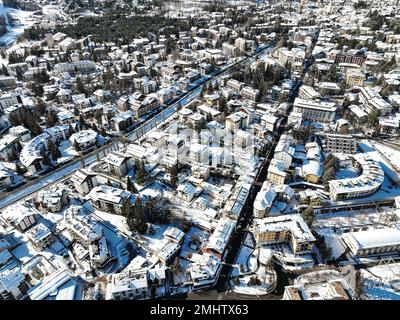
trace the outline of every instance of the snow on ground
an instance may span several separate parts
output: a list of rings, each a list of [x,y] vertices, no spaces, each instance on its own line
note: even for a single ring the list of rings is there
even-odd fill
[[[57,161],[57,163],[61,163],[69,160],[79,155],[79,152],[76,151],[69,140],[67,139],[68,140],[63,140],[60,144],[59,149],[62,155]]]
[[[381,153],[391,164],[394,167],[399,171],[400,171],[400,164],[398,160],[400,159],[400,151],[380,143],[372,143],[375,149]]]
[[[267,289],[272,285],[269,282],[260,284],[262,285],[252,286],[248,286],[248,282],[251,276],[246,276],[242,278],[238,278],[240,282],[239,284],[235,284],[233,288],[234,292],[247,295],[264,295],[267,293]]]
[[[126,238],[118,234],[117,233],[117,228],[112,225],[112,223],[109,224],[101,223],[103,230],[105,238],[106,237],[108,245],[109,245],[112,255],[116,255],[117,253],[117,247],[122,241],[126,241]]]
[[[199,244],[201,248],[202,243],[206,241],[209,237],[209,233],[202,229],[192,226],[189,230],[185,235],[180,254],[181,257],[186,257],[189,253],[193,253],[199,250],[197,249],[191,248],[190,245],[193,239],[197,239],[200,243]]]
[[[235,279],[231,281],[231,285],[234,292],[247,295],[263,295],[267,294],[270,289],[274,289],[272,287],[275,283],[276,279],[276,275],[274,271],[269,270],[264,266],[262,266],[258,269],[256,274],[251,274],[240,277]],[[256,277],[261,281],[261,285],[249,285],[250,277]]]
[[[335,233],[332,229],[326,228],[324,229],[320,229],[317,231],[320,235],[324,236],[324,238],[326,245],[332,249],[332,256],[335,260],[336,259],[342,255],[345,251],[345,247],[339,239],[340,236]]]
[[[245,245],[249,247],[253,248],[255,247],[253,237],[251,233],[249,233],[251,232],[247,233],[246,237],[243,243]]]
[[[141,190],[140,189],[140,194],[144,196],[147,196],[151,198],[161,198],[163,195],[164,188],[159,182],[155,182]]]
[[[51,260],[53,256],[53,253],[48,250],[50,249],[43,249],[45,250],[39,252],[35,250],[25,235],[15,230],[11,233],[17,241],[21,242],[22,243],[15,248],[16,249],[11,250],[11,252],[15,258],[16,258],[23,263],[25,263],[28,261],[33,257],[40,253],[41,254],[49,260]]]
[[[321,281],[327,281],[331,279],[336,279],[340,276],[340,272],[339,272],[335,270],[319,270],[317,271],[312,271],[304,274],[295,279],[294,284],[297,285],[304,285]]]
[[[381,166],[385,174],[389,177],[394,181],[398,183],[400,182],[400,177],[392,167],[390,163],[375,149],[373,144],[367,140],[361,140],[358,145],[360,148],[374,160],[380,163]]]
[[[258,267],[258,249],[256,249],[250,256],[248,260],[248,268],[249,268],[251,272],[256,272],[256,271]]]
[[[248,261],[250,256],[253,251],[253,249],[246,246],[242,246],[235,262],[235,265],[232,271],[231,276],[236,276],[247,273],[251,270],[248,269]],[[244,266],[244,272],[240,272],[240,266]]]
[[[339,169],[336,173],[336,179],[340,179],[353,178],[357,177],[360,175],[355,169],[352,165],[348,165]]]
[[[144,236],[145,240],[146,238],[147,245],[152,251],[156,252],[162,248],[166,243],[167,242],[163,241],[164,237],[163,234],[168,227],[173,226],[171,225],[156,225],[152,224],[152,229],[154,230],[154,234],[151,234],[147,232]]]
[[[130,232],[127,227],[126,223],[126,219],[124,216],[105,212],[98,210],[96,210],[94,214],[98,217],[107,222],[114,227],[115,227],[115,229],[124,233],[130,234]]]
[[[399,287],[400,277],[400,263],[394,263],[396,264],[381,265],[366,269],[361,269],[361,273],[363,281],[364,286],[363,295],[366,299],[377,300],[400,300],[400,290],[394,290]]]
[[[0,37],[0,45],[8,45],[14,42],[17,37],[22,34],[25,28],[34,24],[35,20],[32,18],[33,12],[25,11],[20,10],[12,8],[4,7],[3,2],[4,1],[0,1],[0,15],[5,16],[9,14],[15,21],[13,26],[8,25],[8,32],[4,35]]]

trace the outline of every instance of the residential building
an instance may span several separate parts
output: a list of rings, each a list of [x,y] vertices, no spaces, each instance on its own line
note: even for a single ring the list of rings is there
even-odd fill
[[[287,178],[287,174],[284,170],[284,162],[276,159],[272,159],[268,168],[267,180],[273,184],[285,184],[286,178]]]
[[[150,297],[150,291],[149,287],[147,274],[147,270],[133,271],[129,270],[124,272],[111,275],[109,284],[108,293],[108,299],[124,300],[125,299],[145,299]]]
[[[79,193],[84,195],[87,194],[98,184],[97,179],[97,174],[93,171],[89,169],[83,168],[76,170],[71,179],[73,183],[75,188]]]
[[[326,150],[330,151],[331,152],[338,153],[355,154],[357,150],[357,143],[355,139],[350,135],[334,134],[327,134],[326,137]]]
[[[345,280],[340,278],[339,279],[335,279],[324,281],[313,282],[304,284],[298,284],[284,287],[285,289],[282,300],[350,300],[351,296],[349,293],[349,286]]]
[[[121,212],[125,199],[134,203],[136,199],[129,191],[111,187],[105,185],[101,185],[93,188],[89,193],[88,196],[92,202],[94,206],[100,210],[111,213],[116,214],[121,214]]]
[[[8,224],[16,228],[19,232],[24,232],[36,224],[37,220],[36,218],[37,212],[32,208],[26,205],[20,204],[14,204],[9,206],[4,209],[1,216],[5,221]]]
[[[69,139],[74,146],[79,146],[79,150],[75,150],[78,151],[87,152],[92,150],[96,147],[98,140],[98,133],[91,129],[87,130],[82,130],[71,135]]]
[[[192,201],[195,195],[196,191],[196,189],[192,184],[188,183],[183,183],[185,184],[180,184],[177,188],[177,197],[185,201],[189,201],[188,202]]]
[[[351,156],[353,167],[361,174],[357,177],[330,181],[329,184],[330,195],[333,200],[338,200],[356,198],[369,196],[378,190],[381,186],[384,180],[384,173],[380,164],[372,159],[367,155],[363,153],[359,153]]]
[[[142,96],[138,97],[135,99],[130,99],[129,102],[135,118],[138,119],[151,112],[156,110],[160,107],[160,103],[158,99],[154,96],[148,96],[146,97]]]
[[[118,132],[122,132],[132,127],[134,123],[134,112],[130,110],[120,113],[113,117],[110,121],[110,123],[114,130]]]
[[[108,170],[112,173],[120,177],[122,177],[126,176],[128,172],[132,167],[133,166],[132,159],[130,156],[120,154],[120,153],[115,152],[111,152],[109,153],[108,153],[104,160],[108,167]]]
[[[29,240],[37,249],[42,250],[47,247],[51,245],[53,241],[51,231],[42,223],[36,225],[32,228],[26,232],[26,234]]]
[[[202,251],[213,254],[222,259],[225,253],[232,236],[233,236],[236,225],[236,221],[228,218],[220,218],[218,224],[213,233],[210,237],[206,243],[202,248]]]
[[[337,108],[334,102],[326,102],[314,100],[307,100],[296,98],[294,104],[293,112],[302,113],[303,119],[311,121],[329,122],[333,122],[335,117]]]
[[[269,217],[261,219],[254,219],[254,234],[257,245],[260,246],[279,244],[285,244],[289,245],[295,254],[309,254],[311,251],[316,240],[308,226],[300,215],[296,214],[291,214],[289,215],[284,215],[273,217]]]
[[[266,216],[269,212],[277,195],[277,194],[274,187],[270,182],[266,181],[264,181],[264,182],[261,189],[258,193],[253,204],[253,210],[255,219],[256,218],[262,218]]]
[[[345,81],[348,86],[362,86],[364,82],[365,78],[365,75],[361,70],[355,69],[346,72],[345,77]]]

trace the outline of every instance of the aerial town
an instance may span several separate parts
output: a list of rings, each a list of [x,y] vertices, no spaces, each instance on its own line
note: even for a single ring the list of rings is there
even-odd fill
[[[109,300],[184,299],[333,300],[400,300],[400,0],[219,0],[5,0],[0,3],[0,300]]]

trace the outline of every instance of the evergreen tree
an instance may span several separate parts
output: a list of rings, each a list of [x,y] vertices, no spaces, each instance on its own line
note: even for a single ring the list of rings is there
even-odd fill
[[[140,234],[144,234],[147,230],[147,220],[145,214],[144,216],[144,212],[142,204],[140,197],[138,197],[134,206],[133,212],[133,216],[134,224],[133,226],[136,231]]]
[[[68,131],[70,135],[74,132],[73,128],[70,122],[68,126]]]
[[[49,166],[49,168],[52,164],[52,163],[49,157],[45,151],[43,151],[41,155],[42,157],[42,161],[45,166]]]
[[[79,114],[79,121],[81,129],[84,128],[88,127],[87,126],[86,122],[83,116],[81,115],[83,114]]]
[[[139,160],[137,163],[136,174],[136,179],[137,183],[141,185],[145,183],[146,183],[147,179],[148,179],[148,175],[145,169],[144,163],[143,162]]]
[[[9,73],[5,65],[3,63],[2,66],[2,74],[6,76],[9,76]]]
[[[42,98],[37,98],[36,101],[35,109],[38,114],[38,115],[43,116],[45,113],[46,115],[46,105]]]
[[[81,150],[81,148],[78,143],[76,139],[75,139],[73,144],[75,151],[80,152]]]
[[[26,169],[20,166],[19,163],[16,163],[16,170],[15,170],[18,175],[22,176],[26,173]]]
[[[126,190],[129,191],[130,191],[132,187],[132,183],[130,178],[128,175],[127,179]]]
[[[99,133],[100,131],[100,135],[104,137],[107,136],[107,133],[105,129],[103,128],[105,127],[101,127]]]
[[[53,160],[55,160],[59,159],[62,155],[59,149],[50,138],[48,141],[48,150],[49,150]]]
[[[306,223],[307,223],[310,227],[314,219],[314,210],[312,206],[311,206],[307,208],[302,212],[302,215]]]
[[[121,214],[127,218],[132,210],[132,205],[128,198],[124,198],[123,203],[121,210]]]
[[[56,125],[58,121],[58,118],[55,112],[51,111],[50,112],[49,111],[45,117],[47,127],[52,127]]]
[[[178,171],[176,167],[177,166],[173,166],[170,171],[171,179],[171,186],[174,188],[176,188],[178,183]]]
[[[85,93],[85,89],[82,82],[81,77],[77,77],[76,80],[76,88],[77,92],[83,94],[81,93]]]
[[[133,182],[131,185],[131,189],[130,187],[129,191],[134,194],[138,194],[138,191]]]

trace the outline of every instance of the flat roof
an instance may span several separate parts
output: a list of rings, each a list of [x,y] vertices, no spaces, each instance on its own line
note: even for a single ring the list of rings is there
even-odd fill
[[[343,235],[344,239],[352,243],[356,248],[361,249],[367,249],[371,248],[391,246],[400,245],[400,228],[384,228],[382,229],[377,229],[362,231],[354,232],[350,232]]]

